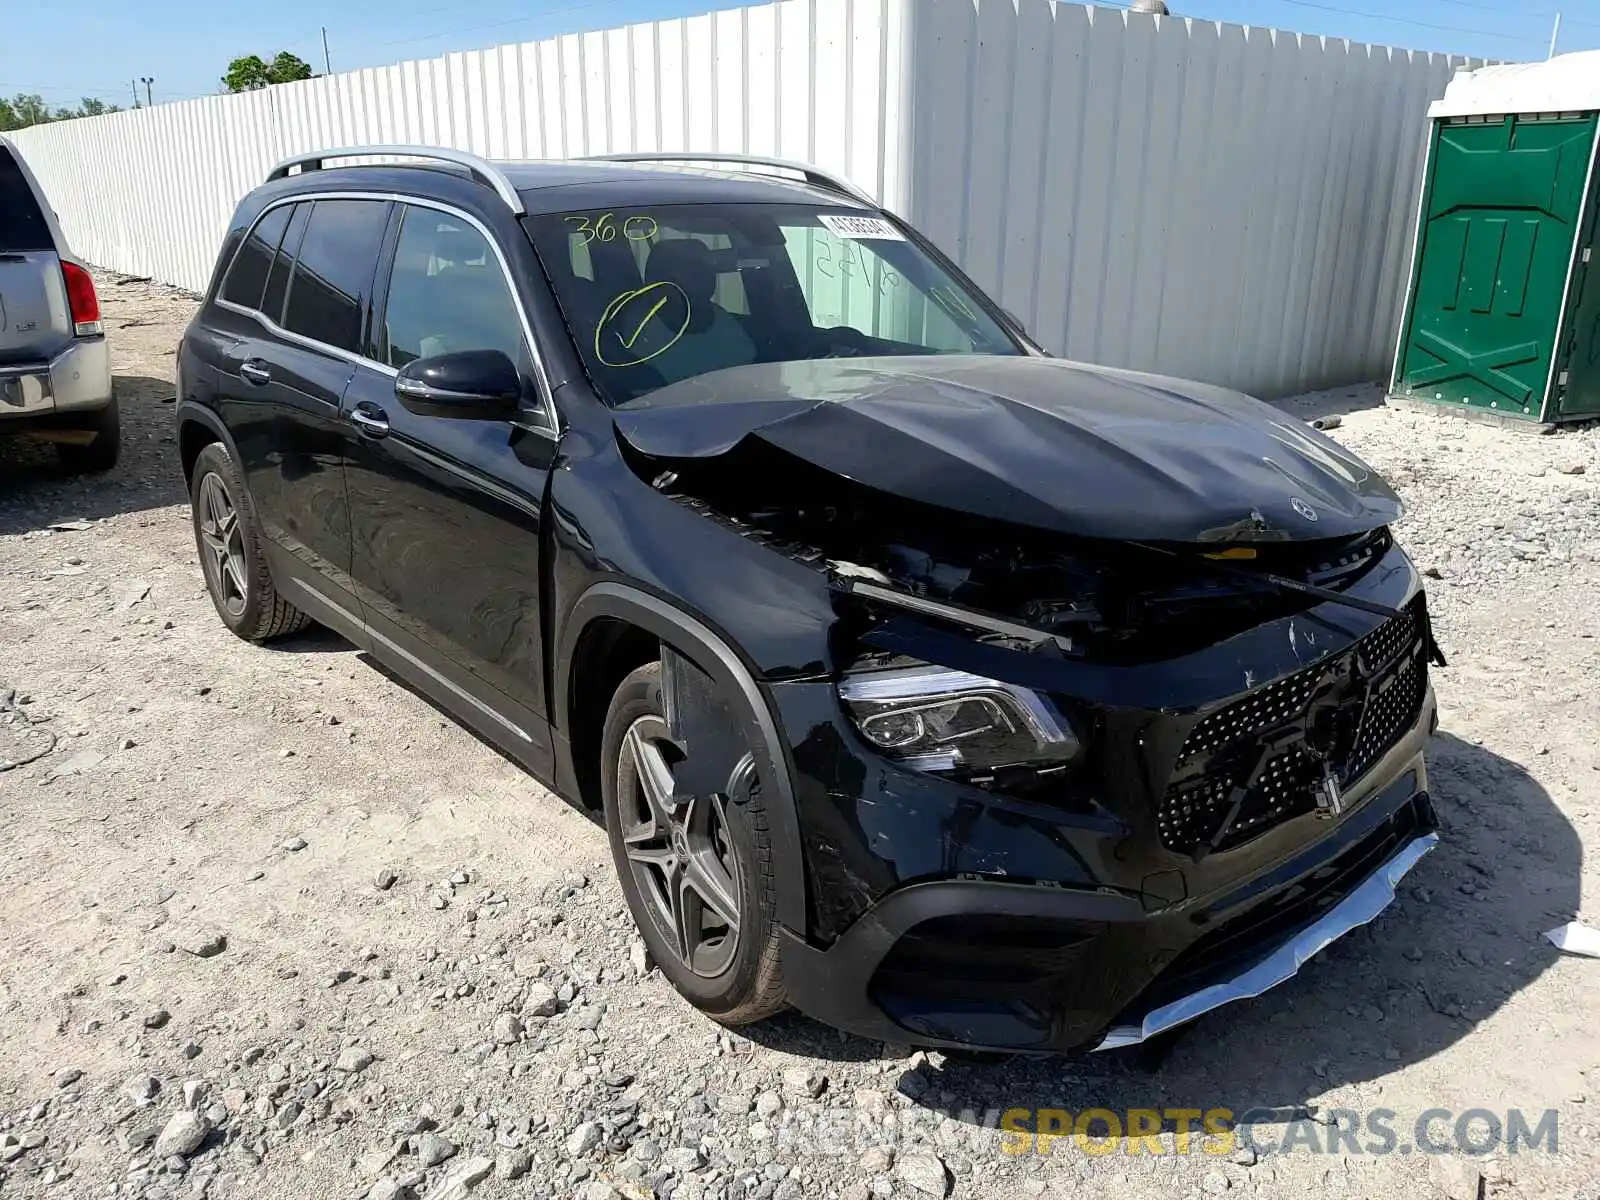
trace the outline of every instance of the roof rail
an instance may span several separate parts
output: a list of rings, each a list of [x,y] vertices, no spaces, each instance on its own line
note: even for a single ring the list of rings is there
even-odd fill
[[[523,201],[507,175],[495,164],[476,155],[448,148],[413,145],[375,145],[321,150],[290,157],[277,164],[268,175],[268,181],[289,177],[294,167],[299,167],[301,173],[323,169],[325,161],[333,159],[382,156],[401,156],[439,161],[466,168],[471,178],[492,188],[508,206],[514,215],[523,216],[526,210]]]
[[[841,176],[835,175],[813,165],[791,160],[724,152],[630,152],[588,156],[594,159],[622,162],[656,162],[731,163],[745,166],[775,168],[798,173],[811,185],[843,195],[851,199],[876,207],[877,203],[870,196]]]

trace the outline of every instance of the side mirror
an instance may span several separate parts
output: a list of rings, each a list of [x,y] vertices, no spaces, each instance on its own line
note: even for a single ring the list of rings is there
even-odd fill
[[[514,363],[500,350],[475,350],[451,353],[413,360],[400,369],[395,382],[395,395],[404,407],[420,416],[474,420],[505,420],[517,415],[523,393],[523,381]]]

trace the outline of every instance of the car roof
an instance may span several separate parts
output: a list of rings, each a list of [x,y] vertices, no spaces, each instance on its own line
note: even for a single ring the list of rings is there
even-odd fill
[[[801,203],[868,210],[862,201],[827,186],[762,171],[650,162],[646,163],[597,159],[565,160],[491,160],[517,194],[529,215],[541,215],[596,207],[680,203]],[[463,180],[474,177],[470,167],[450,162],[410,162],[329,167],[288,175],[264,186],[278,195],[302,191],[340,189],[430,195],[441,174]]]

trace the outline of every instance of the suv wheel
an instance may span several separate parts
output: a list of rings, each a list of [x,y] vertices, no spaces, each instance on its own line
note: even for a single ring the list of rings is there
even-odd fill
[[[57,458],[64,469],[74,474],[106,471],[112,469],[118,461],[120,449],[120,419],[117,399],[113,398],[105,408],[94,414],[83,429],[94,434],[93,441],[83,445],[57,443]]]
[[[210,443],[200,451],[191,478],[191,507],[197,546],[210,595],[221,619],[234,633],[247,640],[260,641],[300,631],[310,623],[310,618],[276,594],[262,550],[247,492],[236,464],[222,443]]]
[[[676,794],[673,771],[682,756],[669,738],[661,700],[660,663],[652,663],[631,673],[617,690],[607,715],[602,744],[602,774],[606,822],[615,865],[634,920],[654,960],[680,993],[698,1008],[725,1024],[745,1024],[771,1015],[786,1007],[780,964],[771,842],[759,788],[746,759],[735,768],[725,794],[683,796]]]

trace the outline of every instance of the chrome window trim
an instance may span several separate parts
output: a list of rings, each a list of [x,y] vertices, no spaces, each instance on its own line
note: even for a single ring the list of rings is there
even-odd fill
[[[534,380],[545,422],[511,422],[519,427],[559,439],[560,425],[548,376],[528,314],[518,291],[506,256],[493,234],[478,218],[447,202],[392,192],[330,190],[298,193],[275,200],[263,208],[247,230],[222,276],[225,281],[245,243],[258,224],[272,211],[285,205],[318,200],[361,200],[396,203],[431,209],[464,221],[477,230],[493,252],[515,307],[533,365]],[[220,286],[212,302],[228,311],[253,318],[273,335],[372,369],[392,378],[399,374],[396,368],[367,356],[286,329],[260,311],[223,299]]]

